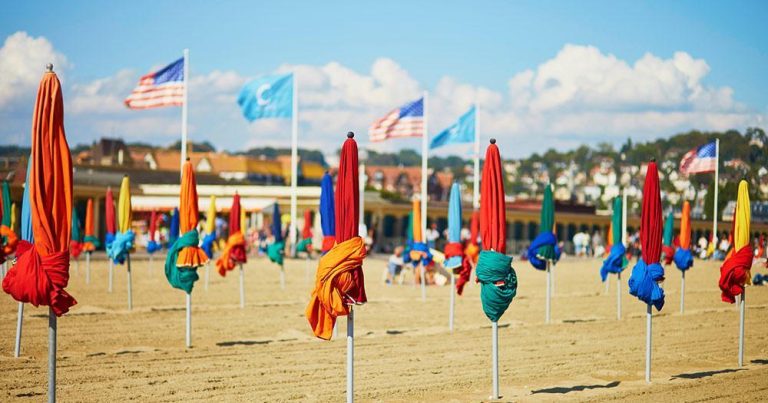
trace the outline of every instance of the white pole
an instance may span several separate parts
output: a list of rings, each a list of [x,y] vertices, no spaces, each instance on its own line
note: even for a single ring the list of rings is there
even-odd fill
[[[205,280],[204,287],[205,291],[207,291],[209,286],[210,268],[210,259],[209,261],[205,267]]]
[[[455,276],[451,268],[451,285],[449,290],[450,294],[449,322],[449,331],[453,333],[454,325],[454,321],[455,299]]]
[[[24,303],[20,302],[18,304],[17,328],[16,334],[14,354],[14,357],[18,358],[20,355],[21,341],[23,322]]]
[[[620,320],[621,318],[622,311],[621,306],[621,272],[617,273],[617,319]]]
[[[719,182],[719,139],[716,139],[715,152],[716,157],[715,176],[714,190],[713,217],[713,231],[712,242],[715,242],[714,247],[717,248],[717,232],[718,210],[718,204]]]
[[[551,274],[550,263],[547,259],[546,266],[546,296],[545,323],[549,324],[551,316]]]
[[[354,400],[354,316],[353,305],[350,305],[349,309],[349,313],[347,317],[347,388],[346,395],[348,403],[352,403]]]
[[[739,301],[739,314],[740,318],[739,337],[739,349],[738,366],[741,367],[743,366],[744,344],[744,338],[745,316],[745,292],[746,288],[745,287],[741,294]]]
[[[55,403],[56,399],[56,376],[57,336],[57,318],[52,308],[49,307],[49,331],[48,366],[48,403]]]
[[[285,288],[285,273],[284,266],[281,265],[280,268],[280,280],[281,290],[284,290]]]
[[[610,282],[607,278],[604,285],[604,293],[606,296],[609,292],[610,287],[609,286]]]
[[[422,299],[424,301],[426,301],[426,287],[425,272],[425,268],[423,263],[419,263],[420,276],[420,280]]]
[[[309,251],[308,250],[305,264],[305,284],[307,284],[309,283],[310,263]]]
[[[149,255],[148,266],[148,272],[150,276],[152,275],[153,259],[154,255],[153,253]]]
[[[189,70],[188,66],[189,60],[189,50],[184,48],[183,55],[183,76],[184,84],[182,112],[181,146],[180,175],[183,169],[183,165],[187,157],[187,134],[188,127],[187,123],[188,117],[188,84]]]
[[[333,330],[333,334],[332,339],[335,340],[338,336],[338,319],[334,324]]]
[[[423,123],[422,149],[421,184],[421,225],[423,241],[426,243],[427,215],[427,205],[428,201],[427,182],[428,156],[428,143],[429,139],[428,128],[428,92],[424,90],[423,97]]]
[[[493,389],[491,399],[496,400],[500,398],[499,385],[498,357],[498,322],[492,322],[492,383]]]
[[[480,173],[480,143],[479,120],[480,108],[479,103],[475,102],[475,128],[474,151],[474,163],[473,186],[473,209],[479,209],[480,205],[480,191],[479,187]]]
[[[186,338],[186,347],[189,348],[191,347],[191,294],[186,292],[186,334],[185,332]]]
[[[296,74],[294,71],[292,79],[292,119],[291,154],[291,188],[290,209],[291,219],[290,226],[291,256],[295,256],[296,252],[297,234],[297,228],[296,224],[297,216],[297,197],[298,163],[298,153],[297,149],[298,145],[298,93],[297,88],[298,86]]]
[[[126,254],[127,277],[127,284],[128,306],[128,311],[132,310],[132,281],[131,266],[130,253]]]
[[[646,382],[650,384],[651,378],[651,357],[652,335],[652,305],[647,303],[647,312],[646,316],[647,320],[646,322],[647,326],[646,349],[646,357],[645,378]]]
[[[684,307],[685,287],[685,270],[681,271],[681,290],[680,309],[680,313],[683,314],[684,312]]]
[[[240,303],[240,307],[242,310],[245,306],[245,302],[244,281],[244,272],[242,264],[240,264],[239,267],[239,275],[240,273],[239,280]]]
[[[111,258],[108,255],[108,263],[109,261],[108,268],[108,292],[112,294],[113,288],[113,276],[114,270],[113,266],[114,264]]]
[[[86,252],[86,284],[90,284],[90,262],[91,252]]]
[[[625,187],[622,192],[622,227],[621,229],[622,233],[621,237],[623,245],[625,248],[628,246],[627,223],[627,212],[628,208],[627,203],[627,191]]]

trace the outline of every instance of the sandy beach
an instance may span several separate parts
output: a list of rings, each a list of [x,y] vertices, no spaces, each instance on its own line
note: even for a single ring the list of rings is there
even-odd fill
[[[73,266],[69,289],[79,302],[59,323],[58,390],[60,401],[342,401],[345,389],[345,318],[339,321],[339,339],[327,343],[313,338],[303,313],[311,288],[305,277],[306,260],[288,260],[286,290],[280,290],[278,268],[263,258],[254,258],[245,266],[246,308],[239,308],[237,271],[223,278],[211,270],[209,290],[204,290],[204,269],[193,293],[193,349],[184,349],[184,294],[168,285],[158,256],[152,268],[141,254],[133,259],[134,311],[127,311],[125,267],[115,268],[114,293],[107,293],[107,266],[102,254],[94,257],[90,285],[85,284],[85,261]],[[717,285],[718,264],[698,261],[687,276],[685,315],[679,313],[680,271],[667,266],[666,307],[653,318],[653,382],[649,385],[644,382],[645,306],[627,293],[628,270],[622,286],[623,320],[616,320],[616,279],[612,278],[608,295],[598,277],[600,261],[569,258],[557,265],[551,324],[544,324],[545,275],[524,262],[513,263],[519,278],[518,295],[500,322],[500,378],[503,401],[546,401],[564,399],[578,401],[764,401],[768,388],[768,287],[752,287],[747,290],[745,367],[737,368],[738,316],[736,306],[722,303]],[[429,287],[426,302],[422,302],[419,289],[409,284],[388,287],[381,281],[385,263],[381,256],[367,259],[365,269],[369,303],[356,310],[355,391],[360,401],[483,401],[490,395],[490,326],[480,307],[479,286],[471,284],[456,302],[456,330],[448,332],[448,287]],[[22,358],[13,358],[17,304],[6,294],[0,301],[0,401],[42,401],[46,392],[47,308],[26,307]]]

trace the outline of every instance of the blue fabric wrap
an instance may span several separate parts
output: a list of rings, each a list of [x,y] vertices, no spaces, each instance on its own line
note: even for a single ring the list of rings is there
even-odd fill
[[[146,249],[148,254],[153,254],[159,250],[162,249],[162,246],[154,240],[150,240],[147,245]]]
[[[626,250],[622,243],[613,245],[608,256],[604,261],[600,271],[600,275],[603,282],[605,282],[609,273],[617,274],[622,272],[626,265],[626,258],[625,256]]]
[[[422,242],[414,242],[412,246],[412,250],[425,253],[425,257],[422,258],[419,263],[426,267],[427,266],[432,263],[432,255],[429,248],[427,244]]]
[[[663,308],[665,295],[663,290],[658,283],[664,279],[664,268],[658,263],[647,265],[641,258],[634,267],[628,283],[630,294],[636,297],[647,304],[654,305],[659,312]]]
[[[213,233],[206,234],[202,242],[201,247],[208,257],[209,259],[213,259],[213,247],[216,236],[215,232],[211,232]]]
[[[539,270],[546,270],[546,260],[539,258],[538,251],[542,246],[546,246],[548,245],[553,246],[555,253],[555,257],[554,264],[560,259],[561,252],[557,244],[557,240],[553,232],[545,232],[539,234],[533,241],[527,251],[527,258],[534,267]]]
[[[131,229],[125,232],[119,232],[117,233],[113,242],[107,246],[107,255],[112,259],[114,263],[122,264],[126,261],[126,256],[132,248],[134,243],[135,235]]]
[[[107,232],[105,235],[105,247],[108,251],[110,246],[114,241],[115,239],[115,234]]]
[[[460,267],[463,265],[463,260],[462,256],[453,256],[451,257],[446,259],[443,265],[446,269],[452,269]]]
[[[689,249],[677,248],[673,257],[676,266],[679,270],[684,271],[688,270],[689,268],[693,266],[693,257],[691,252]]]

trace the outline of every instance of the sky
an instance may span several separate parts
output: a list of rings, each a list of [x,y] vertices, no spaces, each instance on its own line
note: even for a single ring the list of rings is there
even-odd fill
[[[347,130],[355,131],[363,147],[381,151],[420,147],[417,138],[368,144],[366,131],[371,122],[427,91],[429,132],[432,136],[453,122],[475,102],[480,106],[479,125],[482,139],[497,138],[504,157],[522,157],[551,148],[562,150],[605,142],[616,144],[657,138],[692,129],[719,130],[765,127],[768,119],[768,24],[768,2],[762,1],[493,1],[281,2],[165,0],[120,2],[60,1],[17,2],[0,16],[0,143],[28,145],[32,109],[37,86],[46,63],[53,62],[64,86],[66,132],[71,144],[89,143],[105,135],[166,146],[180,138],[181,114],[179,107],[140,111],[128,110],[122,102],[143,75],[180,57],[184,48],[190,48],[190,138],[194,141],[209,140],[220,149],[234,151],[261,146],[290,147],[290,122],[282,120],[245,121],[235,101],[239,90],[250,78],[277,72],[296,72],[299,88],[300,146],[331,152],[339,147]],[[457,145],[438,150],[439,154],[470,155],[472,146]]]

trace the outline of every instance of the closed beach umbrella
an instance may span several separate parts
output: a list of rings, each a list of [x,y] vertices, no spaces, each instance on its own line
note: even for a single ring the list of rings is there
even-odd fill
[[[85,221],[84,236],[84,244],[83,249],[87,252],[92,252],[96,250],[100,245],[99,239],[95,236],[94,213],[93,206],[93,200],[91,197],[87,202]]]
[[[611,225],[611,248],[608,256],[603,262],[600,272],[602,281],[607,281],[608,275],[610,273],[620,274],[624,269],[628,262],[626,258],[626,251],[623,243],[621,230],[622,226],[623,207],[621,197],[615,197],[613,201],[613,207]]]
[[[78,259],[83,250],[82,235],[81,227],[79,221],[79,217],[75,208],[73,208],[72,215],[72,226],[71,230],[70,251],[71,256],[75,259]]]
[[[111,244],[114,240],[115,235],[117,226],[116,225],[115,209],[113,193],[111,187],[108,187],[106,192],[105,201],[105,224],[106,228],[105,239],[105,247],[108,249]]]
[[[281,217],[280,210],[278,203],[276,202],[273,207],[273,213],[272,217],[271,230],[274,240],[272,244],[267,247],[267,254],[270,260],[278,265],[283,266],[284,262],[284,255],[285,243],[283,238]]]
[[[209,207],[206,216],[206,221],[204,230],[205,234],[202,243],[202,247],[209,259],[213,259],[213,248],[216,238],[216,229],[215,225],[216,217],[216,196],[212,195],[210,196]]]
[[[312,212],[309,208],[304,211],[304,223],[302,229],[301,236],[301,240],[297,244],[297,251],[304,251],[309,252],[311,251],[312,235],[311,229],[312,223]]]
[[[743,366],[745,301],[745,285],[750,284],[751,278],[750,269],[752,264],[753,252],[750,237],[750,231],[751,211],[747,180],[741,180],[738,187],[737,199],[733,219],[733,249],[720,268],[721,275],[719,282],[719,286],[722,292],[721,297],[724,302],[732,303],[736,302],[736,296],[740,296],[739,302],[740,320],[739,345],[739,357],[738,361],[739,367]]]
[[[468,261],[464,256],[464,248],[461,242],[461,227],[462,223],[461,216],[461,193],[459,184],[454,182],[451,187],[449,198],[448,219],[448,242],[445,248],[445,258],[444,267],[450,271],[451,278],[449,316],[449,330],[453,331],[454,314],[455,296],[454,291],[456,274],[462,270],[465,264],[469,265]]]
[[[481,286],[481,300],[484,313],[492,323],[492,363],[493,399],[499,398],[498,370],[498,321],[507,309],[516,294],[517,286],[516,274],[511,265],[512,257],[506,255],[506,207],[503,176],[499,151],[495,143],[495,139],[491,139],[491,143],[487,148],[482,175],[481,190],[480,227],[483,249],[480,253],[477,265],[477,279]]]
[[[693,266],[693,257],[690,249],[691,237],[690,212],[690,203],[685,200],[682,210],[680,231],[679,240],[679,246],[675,251],[673,259],[677,268],[681,271],[681,301],[680,308],[682,314],[684,311],[685,281],[685,273],[689,268]]]
[[[551,304],[552,276],[550,265],[557,262],[560,256],[560,251],[557,245],[557,240],[554,231],[554,204],[551,183],[544,188],[544,195],[542,202],[539,234],[532,242],[527,252],[527,256],[529,261],[533,267],[539,270],[546,270],[546,279],[545,322],[550,323]]]
[[[161,249],[161,245],[157,241],[157,224],[158,218],[157,211],[153,210],[150,215],[150,218],[148,228],[148,241],[146,249],[149,254],[152,255],[156,252]]]
[[[320,207],[319,207],[323,239],[321,251],[325,253],[331,249],[335,243],[335,217],[333,180],[330,174],[327,171],[322,178],[321,184]]]
[[[652,161],[648,164],[643,191],[640,229],[641,251],[641,257],[633,268],[629,281],[629,292],[647,305],[646,316],[647,339],[646,344],[646,382],[650,382],[651,367],[652,323],[652,305],[660,312],[664,304],[664,292],[659,284],[664,278],[664,270],[660,263],[662,243],[662,214],[658,170],[656,162]]]
[[[175,243],[179,236],[180,232],[180,217],[178,208],[174,208],[171,215],[169,226],[169,231],[167,247],[169,248]]]
[[[664,264],[668,265],[673,261],[674,253],[673,239],[674,227],[674,217],[673,212],[670,211],[667,216],[664,223],[662,242],[662,253],[664,260]]]
[[[125,175],[122,180],[118,201],[117,216],[118,216],[117,227],[117,232],[112,243],[108,246],[107,251],[108,256],[116,263],[122,264],[126,262],[128,255],[133,247],[135,235],[131,228],[132,215],[131,206],[130,181],[129,177]]]
[[[245,241],[244,236],[240,229],[240,196],[236,193],[233,198],[229,216],[229,235],[224,249],[221,255],[216,262],[216,266],[218,271],[221,276],[225,276],[227,272],[231,270],[238,264],[246,263],[247,260],[245,252]]]
[[[63,126],[64,112],[61,84],[49,64],[48,72],[44,74],[39,87],[33,116],[31,145],[32,163],[28,175],[30,210],[35,243],[20,242],[17,249],[16,263],[3,280],[3,290],[18,301],[30,303],[35,306],[44,305],[49,306],[49,401],[55,401],[56,341],[57,317],[67,312],[77,301],[65,291],[69,277],[69,249],[73,202],[73,174],[71,156]]]
[[[13,254],[17,246],[18,238],[13,229],[13,221],[15,214],[10,196],[10,189],[7,181],[3,181],[2,186],[2,195],[0,209],[0,214],[2,215],[2,219],[0,222],[0,263],[3,263],[9,255]]]

